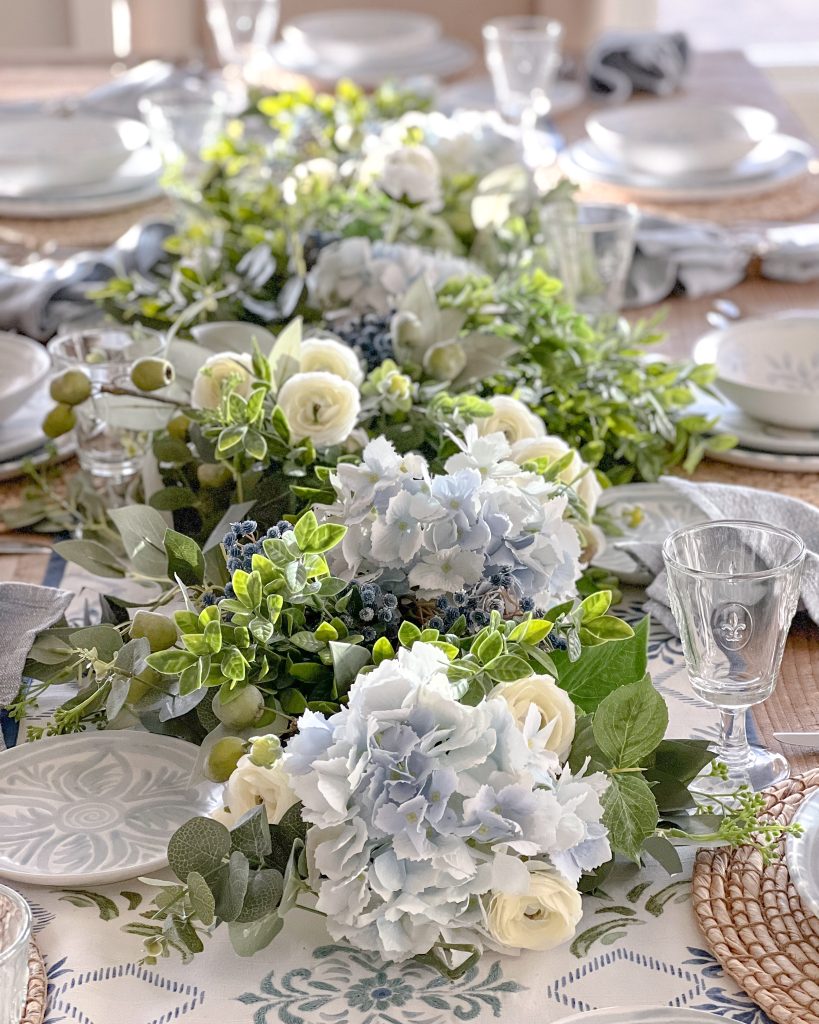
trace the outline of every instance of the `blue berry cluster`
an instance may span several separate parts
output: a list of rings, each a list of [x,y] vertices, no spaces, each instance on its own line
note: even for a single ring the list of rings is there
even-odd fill
[[[357,591],[357,599],[351,600],[346,613],[340,617],[349,630],[361,633],[366,643],[373,643],[380,634],[392,639],[396,638],[402,621],[402,616],[397,597],[389,592],[384,592],[378,584],[373,583],[353,584],[353,588]]]
[[[338,336],[350,346],[366,364],[368,372],[374,370],[386,360],[394,358],[391,330],[392,313],[381,314],[369,312],[336,331]]]
[[[283,534],[293,529],[292,524],[283,520],[267,530],[265,534],[257,539],[258,524],[252,519],[232,524],[222,540],[226,556],[228,572],[232,575],[236,570],[252,571],[252,558],[254,554],[264,554],[263,543],[265,539],[280,539]],[[224,588],[224,598],[235,598],[235,593],[230,581]]]
[[[532,598],[518,595],[519,587],[512,573],[507,570],[501,570],[469,590],[441,596],[436,601],[437,614],[429,620],[428,626],[447,632],[462,614],[466,620],[468,632],[475,633],[490,623],[491,611],[499,611],[504,617],[508,615],[508,601],[511,597],[522,613],[531,612],[540,614]]]

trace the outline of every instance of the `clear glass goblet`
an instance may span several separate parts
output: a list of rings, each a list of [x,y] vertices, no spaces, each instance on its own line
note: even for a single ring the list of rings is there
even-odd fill
[[[483,32],[486,62],[492,80],[497,102],[503,116],[519,126],[524,162],[533,167],[542,162],[544,147],[537,131],[537,121],[551,110],[550,94],[561,64],[563,25],[556,20],[537,16],[507,16],[494,19],[484,25]],[[554,150],[552,146],[549,151],[554,159]]]
[[[788,530],[756,522],[717,521],[682,528],[669,535],[663,546],[671,609],[679,628],[689,679],[696,694],[719,709],[722,723],[715,758],[728,766],[728,780],[702,775],[691,788],[702,793],[726,792],[745,784],[758,791],[789,776],[789,765],[782,755],[748,743],[746,728],[747,708],[767,700],[775,687],[789,627],[798,603],[805,546],[800,536]]]
[[[280,11],[280,0],[206,0],[207,16],[219,57],[223,65],[242,69],[255,59],[268,53],[276,33]]]
[[[28,903],[19,893],[0,884],[0,1024],[19,1024],[24,1008],[28,987],[28,963],[32,926],[32,917]]]

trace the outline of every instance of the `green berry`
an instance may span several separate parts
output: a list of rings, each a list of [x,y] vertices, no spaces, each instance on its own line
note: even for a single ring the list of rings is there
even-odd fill
[[[231,728],[239,729],[248,728],[256,724],[264,710],[264,696],[256,686],[251,684],[244,687],[239,694],[227,703],[222,703],[218,691],[214,696],[212,708],[214,713],[221,723]]]
[[[187,441],[189,433],[190,421],[186,416],[180,413],[171,418],[167,424],[167,430],[170,436],[176,440]]]
[[[280,758],[282,751],[280,739],[275,735],[269,734],[264,736],[252,737],[249,754],[250,760],[256,765],[262,767],[271,767]]]
[[[146,637],[149,642],[151,653],[162,651],[174,646],[178,637],[177,629],[173,621],[161,614],[144,610],[138,610],[131,624],[130,635],[132,639]]]
[[[245,742],[237,737],[224,737],[216,742],[210,749],[204,771],[207,778],[214,782],[221,783],[226,782],[236,767],[239,760],[245,753]]]
[[[131,380],[135,387],[143,391],[153,391],[169,385],[175,380],[175,371],[173,365],[167,360],[156,357],[145,357],[136,361],[131,370]]]
[[[202,463],[197,468],[197,478],[200,485],[204,488],[216,489],[227,485],[232,479],[232,474],[228,466],[223,463]]]
[[[130,682],[127,698],[127,704],[137,704],[147,696],[157,695],[164,690],[161,675],[148,665]]]
[[[42,424],[43,433],[49,438],[56,438],[71,431],[76,425],[76,415],[73,408],[69,404],[59,403],[45,417]]]
[[[71,406],[81,404],[91,396],[91,380],[84,371],[77,369],[70,369],[52,380],[50,386],[50,395],[55,402]]]

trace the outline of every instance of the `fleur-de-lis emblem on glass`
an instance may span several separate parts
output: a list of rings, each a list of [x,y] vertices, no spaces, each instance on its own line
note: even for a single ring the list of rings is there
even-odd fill
[[[750,612],[744,605],[737,603],[730,603],[720,607],[715,610],[712,620],[715,638],[720,647],[729,650],[739,650],[746,646],[750,639],[753,631],[753,619]]]

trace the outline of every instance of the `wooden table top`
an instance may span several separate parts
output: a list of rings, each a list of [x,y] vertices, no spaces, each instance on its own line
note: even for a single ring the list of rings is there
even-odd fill
[[[796,621],[787,645],[778,687],[770,700],[754,709],[755,720],[764,742],[777,749],[772,731],[819,729],[819,630],[810,621]],[[740,101],[765,107],[777,114],[784,131],[804,137],[806,131],[781,97],[777,95],[763,73],[747,62],[741,54],[731,52],[696,56],[686,92],[716,100]],[[104,68],[0,68],[0,102],[36,94],[40,97],[81,91],[104,80],[108,73]],[[752,277],[725,293],[747,317],[796,309],[819,309],[819,283],[787,284]],[[819,506],[819,474],[766,472],[743,469],[707,460],[695,473],[695,479],[751,485],[796,496]],[[664,304],[666,339],[660,350],[675,356],[686,356],[706,327],[704,316],[713,304],[713,297],[696,300],[675,297]],[[47,559],[43,555],[0,556],[0,580],[42,581]],[[569,139],[580,137],[588,110],[585,106],[560,117],[559,126]],[[785,750],[795,773],[819,765],[819,755],[799,754],[794,748]],[[20,483],[0,484],[0,507],[17,503]],[[650,315],[655,309],[643,309],[632,317]]]

